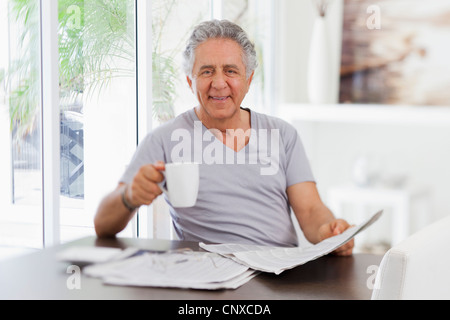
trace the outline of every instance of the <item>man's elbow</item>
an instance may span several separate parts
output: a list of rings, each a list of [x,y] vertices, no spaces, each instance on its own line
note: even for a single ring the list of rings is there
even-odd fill
[[[109,231],[106,224],[101,218],[97,217],[94,220],[94,224],[95,232],[98,238],[110,238],[115,237],[116,233]]]

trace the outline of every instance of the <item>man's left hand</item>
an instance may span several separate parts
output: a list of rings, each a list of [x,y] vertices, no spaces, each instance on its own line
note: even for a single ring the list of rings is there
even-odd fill
[[[326,239],[340,234],[352,226],[342,219],[336,219],[331,222],[323,225],[319,229],[319,237],[321,241]],[[352,255],[354,246],[354,238],[342,246],[336,249],[333,253],[338,256],[348,256]]]

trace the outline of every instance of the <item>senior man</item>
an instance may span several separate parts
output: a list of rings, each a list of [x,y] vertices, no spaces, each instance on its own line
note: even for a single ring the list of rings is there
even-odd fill
[[[189,86],[198,99],[199,105],[154,130],[142,142],[115,190],[105,197],[99,206],[95,219],[95,226],[98,237],[112,237],[125,228],[140,206],[151,204],[161,193],[158,183],[162,183],[166,163],[176,162],[183,152],[183,160],[200,160],[200,185],[196,205],[190,208],[175,208],[168,202],[175,231],[180,239],[216,243],[239,243],[289,247],[298,245],[298,239],[290,215],[292,209],[307,240],[316,243],[344,231],[351,226],[344,220],[336,219],[320,198],[300,137],[294,127],[279,119],[240,106],[250,88],[257,63],[256,52],[246,33],[237,25],[225,20],[214,20],[202,23],[195,28],[188,42],[184,55],[184,66]],[[192,150],[180,152],[180,141],[172,135],[176,130],[184,132],[192,137],[203,137],[202,142],[194,141],[188,145]],[[355,243],[351,241],[334,251],[338,255],[351,255]]]

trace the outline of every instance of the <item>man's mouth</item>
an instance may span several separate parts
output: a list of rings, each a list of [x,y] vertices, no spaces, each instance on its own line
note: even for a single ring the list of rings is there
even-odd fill
[[[210,96],[210,99],[217,101],[224,101],[230,97],[228,96],[220,97]]]

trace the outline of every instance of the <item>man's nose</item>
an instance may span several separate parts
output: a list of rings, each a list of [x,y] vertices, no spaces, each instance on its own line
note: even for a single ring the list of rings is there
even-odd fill
[[[228,86],[225,75],[223,75],[223,74],[219,72],[215,74],[212,79],[212,84],[211,84],[214,89],[220,90],[226,88]]]

